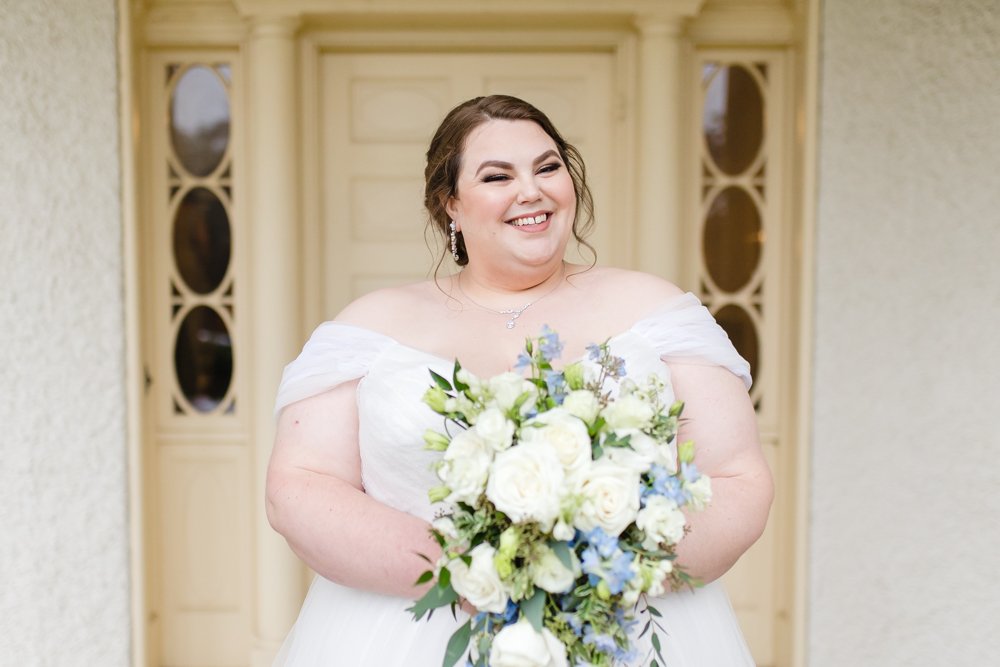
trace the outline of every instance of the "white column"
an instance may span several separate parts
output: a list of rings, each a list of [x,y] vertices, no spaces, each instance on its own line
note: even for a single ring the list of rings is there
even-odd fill
[[[680,264],[682,191],[680,181],[680,152],[681,96],[680,83],[681,49],[679,39],[681,18],[677,17],[644,16],[636,19],[639,35],[638,57],[637,170],[637,229],[635,255],[638,269],[677,282],[680,278]]]
[[[282,367],[300,350],[299,226],[297,176],[296,32],[299,20],[286,17],[252,18],[246,47],[247,199],[249,224],[251,346],[253,438],[255,467],[256,595],[254,607],[254,643],[251,665],[268,666],[296,616],[301,601],[302,567],[283,539],[268,526],[264,510],[264,481],[274,435],[273,402]]]

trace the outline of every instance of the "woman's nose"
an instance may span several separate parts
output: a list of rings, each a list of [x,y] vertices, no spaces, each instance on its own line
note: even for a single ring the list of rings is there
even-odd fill
[[[519,179],[518,203],[525,203],[534,201],[540,198],[540,191],[533,176]]]

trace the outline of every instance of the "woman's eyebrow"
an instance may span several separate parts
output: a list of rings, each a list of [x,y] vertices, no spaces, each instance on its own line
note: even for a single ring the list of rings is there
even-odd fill
[[[508,170],[513,169],[513,165],[507,162],[496,160],[488,160],[481,163],[475,175],[478,175],[484,168],[491,167]],[[539,164],[552,157],[558,158],[559,156],[558,152],[552,149],[550,149],[534,159],[533,166],[537,166]]]

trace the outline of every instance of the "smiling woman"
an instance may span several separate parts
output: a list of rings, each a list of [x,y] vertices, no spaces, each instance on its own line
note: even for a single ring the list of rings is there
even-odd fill
[[[314,333],[300,357],[286,368],[278,398],[279,427],[268,475],[267,506],[270,522],[318,575],[279,659],[279,664],[439,665],[449,637],[465,616],[436,615],[428,624],[414,624],[404,610],[423,590],[413,584],[426,566],[419,553],[435,561],[441,552],[427,532],[435,513],[426,493],[437,481],[431,467],[441,454],[424,449],[421,435],[439,421],[420,399],[427,387],[427,367],[446,375],[454,359],[481,378],[511,370],[525,338],[548,325],[560,333],[569,359],[582,358],[589,343],[607,341],[637,377],[652,374],[664,378],[663,394],[687,402],[679,439],[699,442],[697,466],[712,478],[713,505],[688,522],[691,531],[679,550],[679,562],[695,577],[712,583],[761,535],[771,499],[771,477],[760,451],[753,410],[746,392],[750,380],[747,366],[698,300],[664,280],[641,273],[567,263],[563,258],[568,241],[590,223],[591,204],[579,156],[538,109],[514,97],[493,96],[470,100],[447,114],[427,153],[425,202],[433,224],[443,233],[454,223],[453,253],[462,270],[445,278],[377,291],[359,299]],[[669,639],[663,651],[669,665],[749,665],[753,663],[723,588],[714,583],[696,591],[670,594],[657,601]]]

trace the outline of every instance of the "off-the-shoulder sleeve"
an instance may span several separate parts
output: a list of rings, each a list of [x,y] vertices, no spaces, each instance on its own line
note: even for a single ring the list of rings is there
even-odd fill
[[[742,379],[748,390],[752,382],[749,364],[738,354],[725,331],[715,320],[694,294],[686,293],[671,300],[648,316],[635,323],[631,329],[648,340],[663,359],[669,361],[707,363],[724,367]]]
[[[365,376],[372,364],[384,350],[395,342],[392,338],[356,326],[327,321],[315,330],[296,359],[285,367],[277,395],[275,409],[276,413],[288,405],[331,389],[339,384]]]

